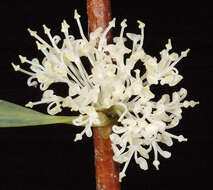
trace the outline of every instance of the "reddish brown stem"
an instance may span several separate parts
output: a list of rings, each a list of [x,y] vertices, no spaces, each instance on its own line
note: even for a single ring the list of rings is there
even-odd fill
[[[111,146],[111,142],[109,138],[108,139],[108,135],[111,131],[111,126],[107,127],[109,128],[94,128],[93,132],[94,148],[95,157],[96,177],[96,190],[120,190],[119,175],[119,165],[113,161],[113,152]],[[111,17],[110,0],[87,0],[88,25],[89,33],[92,32],[99,27],[102,27],[104,30],[108,25],[108,24],[111,19]],[[109,32],[107,37],[109,42],[110,40],[111,42],[111,33]]]
[[[108,24],[111,19],[111,5],[110,0],[87,0],[87,5],[88,21],[88,25],[89,33],[92,32],[99,27],[102,27],[104,30],[108,25]],[[110,31],[107,35],[108,41],[112,40],[111,39],[111,35]]]
[[[103,131],[103,128],[95,128],[93,131],[94,148],[95,154],[96,177],[96,190],[118,190],[120,189],[119,176],[119,166],[117,163],[116,164],[112,158],[113,156],[113,152],[111,148],[111,142],[109,138],[105,139],[104,140],[102,133],[104,132],[105,134],[105,131]]]

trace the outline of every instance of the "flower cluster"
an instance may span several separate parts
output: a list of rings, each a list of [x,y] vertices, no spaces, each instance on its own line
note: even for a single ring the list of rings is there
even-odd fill
[[[168,159],[171,155],[171,153],[160,148],[159,143],[163,143],[169,146],[173,145],[173,139],[177,139],[180,142],[188,140],[181,135],[177,136],[170,133],[169,130],[177,125],[182,117],[182,108],[193,107],[200,102],[184,100],[187,94],[186,90],[182,88],[177,92],[173,93],[171,99],[168,94],[164,94],[158,101],[150,88],[153,85],[166,85],[173,86],[180,82],[183,77],[179,73],[175,66],[183,57],[186,57],[189,50],[184,51],[179,55],[175,52],[170,53],[172,47],[170,39],[164,48],[160,53],[161,58],[158,62],[156,58],[149,55],[143,50],[144,32],[145,24],[140,21],[138,23],[140,34],[126,33],[126,39],[124,36],[124,31],[127,26],[126,20],[121,22],[121,30],[119,36],[113,38],[113,43],[107,44],[106,34],[115,26],[115,18],[111,21],[106,29],[99,28],[90,34],[89,39],[85,37],[80,21],[80,15],[75,11],[74,19],[76,19],[80,32],[81,38],[77,39],[68,32],[69,26],[66,21],[63,21],[61,30],[64,35],[62,46],[59,47],[58,42],[61,40],[59,36],[52,36],[49,28],[44,25],[44,31],[49,38],[50,44],[43,40],[36,32],[29,29],[30,35],[35,38],[38,49],[45,55],[41,62],[36,58],[29,60],[23,56],[19,56],[22,63],[29,63],[31,71],[27,71],[23,69],[18,65],[12,64],[15,70],[23,72],[30,76],[27,82],[28,86],[39,86],[43,92],[43,96],[40,101],[30,102],[25,106],[32,107],[39,104],[48,103],[47,112],[52,115],[59,113],[63,107],[68,107],[72,111],[78,111],[80,115],[78,119],[74,120],[73,124],[79,126],[85,125],[84,131],[76,135],[75,141],[81,140],[83,135],[92,136],[91,126],[100,124],[99,112],[105,111],[114,107],[114,114],[116,114],[118,119],[117,123],[112,128],[112,133],[110,136],[114,153],[114,160],[120,163],[124,163],[124,167],[120,173],[120,181],[125,175],[126,169],[132,157],[143,171],[148,169],[147,161],[150,151],[154,151],[154,159],[153,164],[158,170],[159,166],[158,154]],[[60,82],[67,84],[68,90],[68,96],[64,97],[55,95],[53,90],[50,90],[51,84]],[[86,64],[82,61],[81,57],[86,57],[89,63],[92,67],[91,72],[87,71]],[[137,62],[144,66],[144,72],[134,68]],[[128,39],[133,43],[131,48],[126,47],[125,42]]]

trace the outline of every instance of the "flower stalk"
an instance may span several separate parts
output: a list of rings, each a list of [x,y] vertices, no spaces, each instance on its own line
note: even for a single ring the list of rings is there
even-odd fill
[[[108,136],[111,134],[111,130],[112,124],[107,127],[103,128],[97,127],[93,129],[94,152],[95,156],[96,178],[96,190],[120,190],[119,175],[119,164],[112,159],[114,154],[111,146],[111,142]],[[89,33],[95,31],[99,27],[106,28],[111,20],[111,15],[110,0],[87,0],[88,25],[88,29]],[[111,34],[112,33],[108,32],[107,37],[108,42],[111,41]]]

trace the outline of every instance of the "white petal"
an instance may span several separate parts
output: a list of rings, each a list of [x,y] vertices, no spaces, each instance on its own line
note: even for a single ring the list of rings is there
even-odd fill
[[[115,144],[120,144],[121,143],[121,139],[119,135],[113,133],[113,134],[110,135],[110,140]]]
[[[91,137],[92,135],[92,131],[90,126],[86,131],[85,134],[86,132],[87,137]]]
[[[153,163],[153,164],[156,168],[158,171],[159,169],[160,162],[158,160],[154,160]]]
[[[121,182],[123,177],[127,176],[124,174],[126,173],[120,172],[119,177],[119,182]]]
[[[114,125],[112,128],[112,131],[117,134],[121,134],[125,132],[126,130],[127,132],[127,128],[125,127],[118,126]]]
[[[167,151],[162,151],[160,154],[165,158],[170,158],[171,157],[171,153]]]
[[[146,160],[144,158],[140,157],[139,157],[136,162],[137,162],[138,165],[139,163],[140,168],[144,170],[147,170],[148,169],[148,165]]]
[[[146,149],[141,146],[139,146],[138,145],[137,150],[140,154],[141,156],[147,159],[149,159],[149,154],[148,154]]]

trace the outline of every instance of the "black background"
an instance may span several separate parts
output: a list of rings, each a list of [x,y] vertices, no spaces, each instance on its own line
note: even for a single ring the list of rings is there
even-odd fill
[[[184,79],[174,90],[184,87],[188,90],[188,99],[200,100],[200,105],[195,108],[184,110],[183,117],[179,126],[172,131],[176,134],[182,134],[188,138],[188,143],[175,143],[173,147],[166,148],[172,152],[171,159],[161,159],[160,171],[156,171],[149,160],[149,170],[144,172],[132,161],[127,171],[127,176],[121,184],[123,190],[136,189],[148,190],[155,189],[201,189],[212,189],[212,146],[213,142],[211,133],[212,125],[212,79],[213,66],[212,59],[212,24],[213,20],[211,6],[203,1],[190,3],[177,1],[170,1],[170,3],[161,3],[147,2],[131,0],[132,1],[112,1],[112,13],[119,23],[123,18],[128,18],[128,32],[139,32],[136,21],[141,20],[146,24],[144,48],[147,53],[158,57],[159,51],[163,49],[169,37],[171,38],[174,49],[177,53],[190,47],[191,51],[188,56],[179,63],[177,67]],[[43,126],[24,128],[0,128],[0,190],[12,190],[83,189],[95,189],[92,139],[84,138],[81,142],[73,143],[75,133],[81,130],[64,125],[56,125],[54,126]],[[28,27],[39,32],[43,38],[43,23],[51,28],[54,34],[60,34],[61,21],[65,18],[71,26],[71,33],[79,36],[76,23],[73,17],[74,8],[79,10],[85,33],[87,33],[86,1],[56,1],[40,3],[35,1],[29,2],[9,2],[5,3],[1,1],[0,8],[0,98],[22,105],[30,101],[40,100],[41,94],[40,90],[26,85],[27,76],[19,72],[14,72],[9,62],[19,63],[18,54],[26,55],[30,59],[41,55],[37,50],[33,39],[27,32]],[[45,112],[45,107],[41,106],[35,109]],[[114,30],[114,34],[118,33],[119,27]]]

